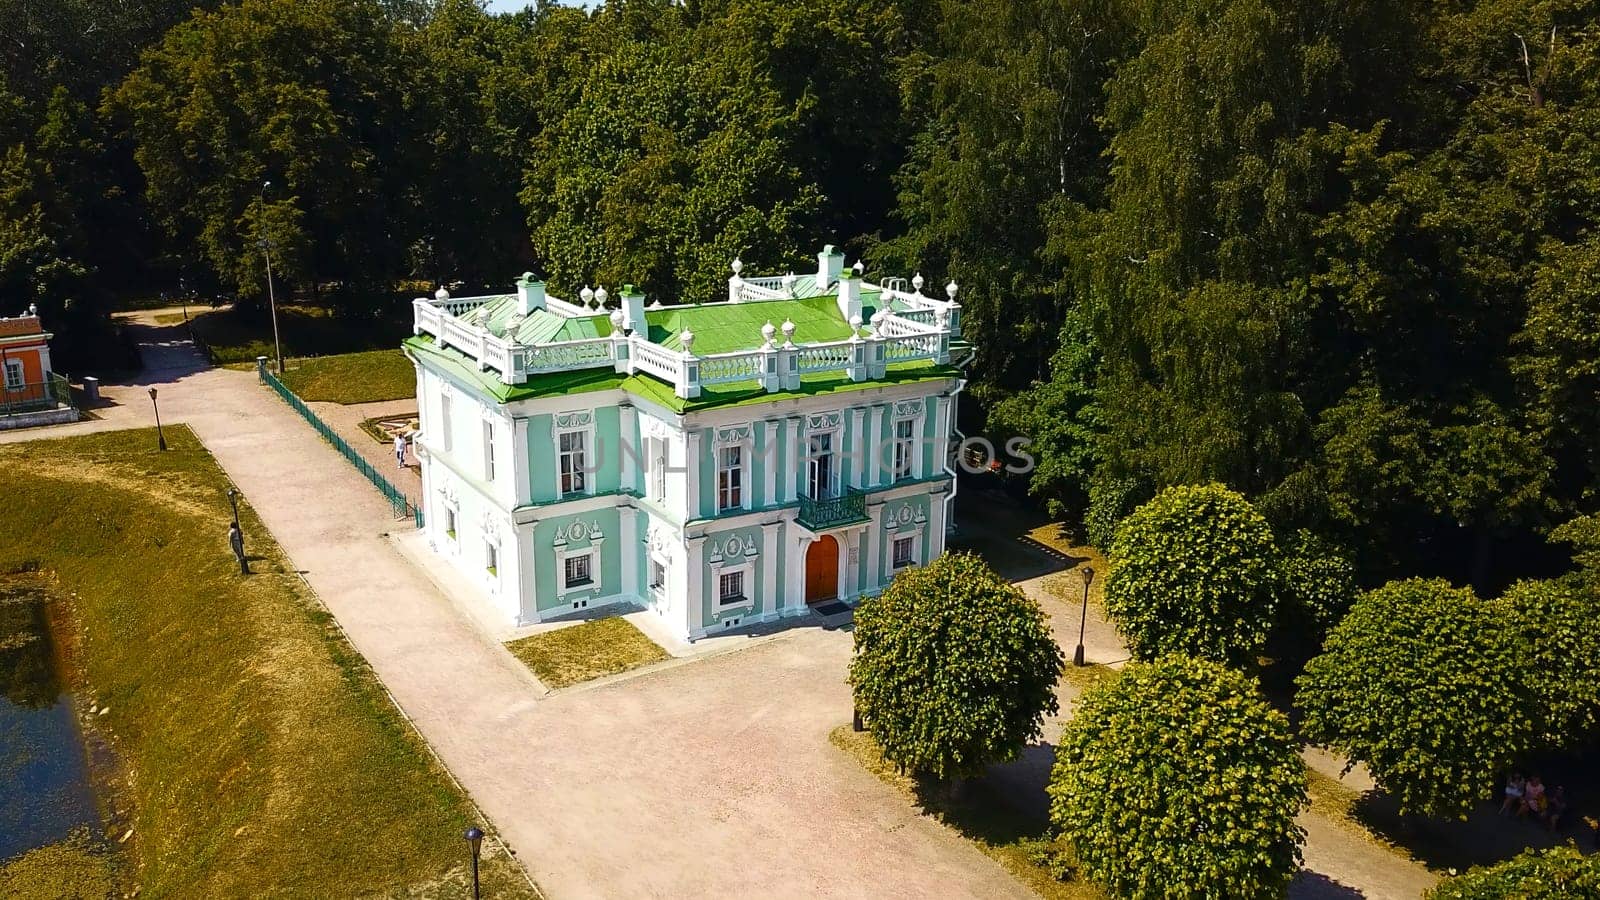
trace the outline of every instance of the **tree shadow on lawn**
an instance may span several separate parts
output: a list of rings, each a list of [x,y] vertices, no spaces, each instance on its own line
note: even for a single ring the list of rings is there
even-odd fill
[[[982,557],[1003,577],[1011,581],[1021,581],[1071,569],[1089,558],[1062,552],[1035,539],[1029,532],[1048,526],[1059,530],[1061,526],[1034,509],[1019,503],[1001,491],[970,491],[958,494],[956,514],[957,530],[948,543],[951,550],[972,552]],[[1061,546],[1070,546],[1070,538],[1063,533]]]

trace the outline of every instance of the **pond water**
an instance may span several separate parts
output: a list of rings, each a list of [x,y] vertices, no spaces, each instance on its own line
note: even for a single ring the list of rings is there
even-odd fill
[[[76,829],[87,828],[98,837],[101,828],[83,739],[71,699],[59,675],[46,612],[47,595],[38,583],[0,578],[0,861],[65,838]]]

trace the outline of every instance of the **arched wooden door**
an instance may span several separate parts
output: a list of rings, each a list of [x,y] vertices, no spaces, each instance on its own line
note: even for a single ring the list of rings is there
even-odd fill
[[[838,573],[839,545],[832,535],[824,535],[811,543],[806,554],[806,572],[805,593],[807,604],[835,599],[838,594]]]

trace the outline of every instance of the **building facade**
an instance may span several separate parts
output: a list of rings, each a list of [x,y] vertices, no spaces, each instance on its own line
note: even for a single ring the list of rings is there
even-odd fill
[[[26,427],[75,421],[77,414],[66,379],[53,371],[49,344],[52,334],[46,332],[35,307],[30,306],[24,315],[0,318],[0,429]]]
[[[815,274],[746,279],[736,260],[726,302],[664,307],[625,287],[615,305],[603,288],[569,302],[546,294],[542,283],[524,275],[514,294],[458,299],[444,293],[414,301],[415,334],[404,347],[416,366],[426,536],[434,549],[470,576],[500,620],[520,626],[610,604],[631,604],[654,611],[670,631],[686,639],[807,613],[813,605],[879,592],[897,571],[942,554],[955,483],[949,454],[962,378],[959,306],[952,283],[941,300],[922,294],[922,278],[868,284],[830,247],[819,254]]]

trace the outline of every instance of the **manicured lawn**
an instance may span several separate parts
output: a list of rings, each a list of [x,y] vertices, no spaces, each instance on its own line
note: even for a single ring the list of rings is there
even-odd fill
[[[228,480],[189,430],[169,426],[169,452],[152,451],[153,434],[140,430],[0,446],[0,497],[5,497],[5,528],[0,529],[0,573],[38,569],[68,601],[77,632],[66,639],[81,699],[110,709],[99,719],[115,747],[132,838],[115,851],[128,863],[107,871],[128,873],[120,889],[146,896],[204,897],[461,896],[468,869],[462,830],[476,818],[466,798],[396,710],[363,659],[348,645],[245,502],[240,512],[257,574],[241,578],[226,544]],[[70,842],[20,857],[0,870],[0,895],[23,879],[41,896],[66,896],[76,884],[97,884],[103,868]],[[514,863],[486,841],[486,897],[533,896]]]
[[[395,303],[380,317],[339,315],[331,308],[307,303],[280,303],[278,309],[279,333],[285,358],[326,356],[398,347],[403,339],[411,335],[411,314],[409,306]],[[274,353],[272,322],[266,312],[225,307],[196,313],[191,309],[191,321],[194,332],[210,349],[214,363],[252,363],[258,356],[272,357]]]
[[[832,730],[829,741],[872,773],[904,794],[905,798],[962,835],[1046,900],[1103,900],[1104,894],[1095,885],[1075,879],[1071,848],[1048,835],[1048,823],[1021,813],[1007,804],[980,779],[966,784],[959,799],[951,799],[945,792],[899,773],[893,763],[884,759],[876,742],[868,732],[854,732],[848,724]]]
[[[416,388],[415,368],[399,349],[353,353],[300,360],[289,363],[281,381],[303,400],[350,404],[383,401],[414,397]]]
[[[507,643],[507,648],[535,674],[543,684],[553,689],[632,669],[668,658],[666,652],[625,619],[620,617],[610,617],[557,629]]]

